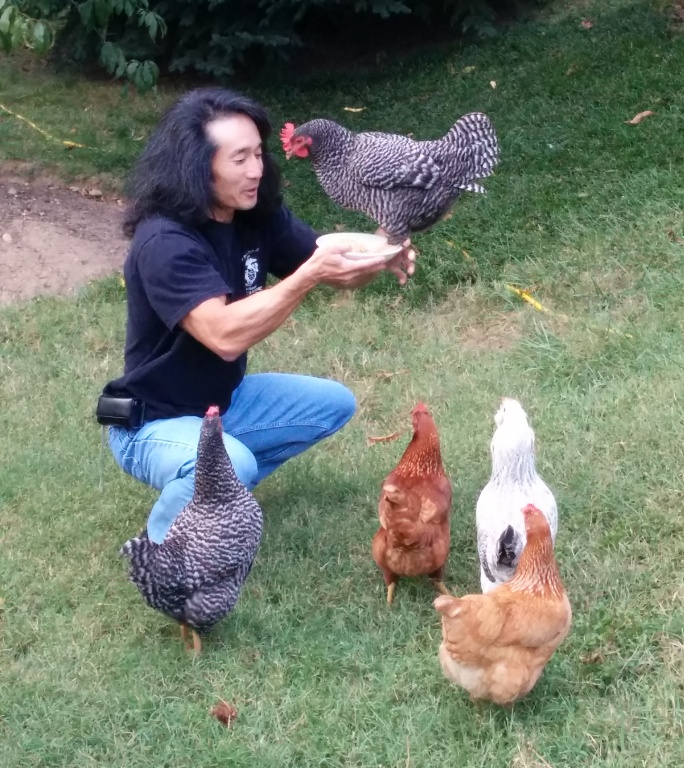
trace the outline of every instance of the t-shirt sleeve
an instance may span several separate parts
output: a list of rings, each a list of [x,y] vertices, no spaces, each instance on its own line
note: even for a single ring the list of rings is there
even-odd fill
[[[170,331],[192,310],[208,299],[233,294],[233,289],[223,278],[212,263],[209,246],[204,244],[198,239],[183,233],[158,233],[142,246],[138,260],[138,268],[144,289],[151,306]]]
[[[289,276],[305,261],[310,257],[316,248],[316,241],[318,234],[310,226],[294,215],[286,206],[282,206],[275,218],[272,229],[272,239],[269,271],[278,278],[283,278]]]

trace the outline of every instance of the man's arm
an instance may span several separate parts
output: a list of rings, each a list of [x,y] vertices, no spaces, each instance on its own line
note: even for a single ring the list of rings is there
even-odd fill
[[[307,293],[320,284],[326,284],[338,288],[355,288],[365,284],[385,268],[387,263],[383,257],[354,260],[345,258],[342,254],[349,248],[318,248],[312,256],[291,275],[273,286],[234,302],[226,303],[224,298],[212,298],[202,303],[186,315],[180,322],[181,328],[225,360],[232,361],[279,328],[303,300]]]

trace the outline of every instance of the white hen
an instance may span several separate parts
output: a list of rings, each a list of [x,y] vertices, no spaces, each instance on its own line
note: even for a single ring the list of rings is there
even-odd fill
[[[553,493],[537,473],[535,461],[535,435],[528,422],[527,414],[519,402],[511,398],[503,398],[495,417],[496,429],[490,445],[492,460],[492,473],[489,481],[480,494],[476,509],[477,541],[481,570],[481,586],[483,594],[508,581],[514,576],[520,555],[526,543],[525,523],[522,509],[530,503],[543,512],[550,526],[552,539],[555,544],[558,524],[557,506]]]

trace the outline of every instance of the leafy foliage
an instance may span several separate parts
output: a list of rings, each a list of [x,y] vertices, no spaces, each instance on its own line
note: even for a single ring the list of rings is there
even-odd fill
[[[97,61],[112,76],[126,79],[141,91],[153,88],[158,78],[160,65],[171,71],[193,71],[221,79],[233,74],[236,68],[285,58],[296,48],[305,45],[321,24],[329,30],[358,30],[374,19],[383,22],[400,17],[413,17],[425,32],[447,23],[460,26],[461,31],[482,36],[494,34],[498,9],[512,5],[501,0],[442,0],[438,3],[424,0],[233,0],[72,0],[68,3],[57,0],[0,0],[0,45],[5,51],[25,44],[43,54],[55,45],[65,54],[82,63]]]
[[[48,0],[40,0],[34,3],[15,3],[10,0],[0,0],[0,49],[7,52],[22,45],[32,49],[38,54],[43,54],[49,50],[54,43],[56,27],[60,20],[68,9],[64,9],[62,4],[52,3]],[[50,17],[53,21],[47,22],[44,17]],[[32,16],[30,11],[37,13],[37,17]],[[24,6],[31,6],[30,10]]]

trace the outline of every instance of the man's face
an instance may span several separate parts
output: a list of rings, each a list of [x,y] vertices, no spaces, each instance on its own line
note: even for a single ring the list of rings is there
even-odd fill
[[[261,138],[254,122],[247,116],[239,114],[217,118],[207,124],[206,129],[209,139],[217,148],[211,164],[215,196],[218,202],[218,209],[213,212],[214,218],[220,221],[232,221],[235,210],[248,210],[256,206],[258,187],[263,171],[262,149]]]

